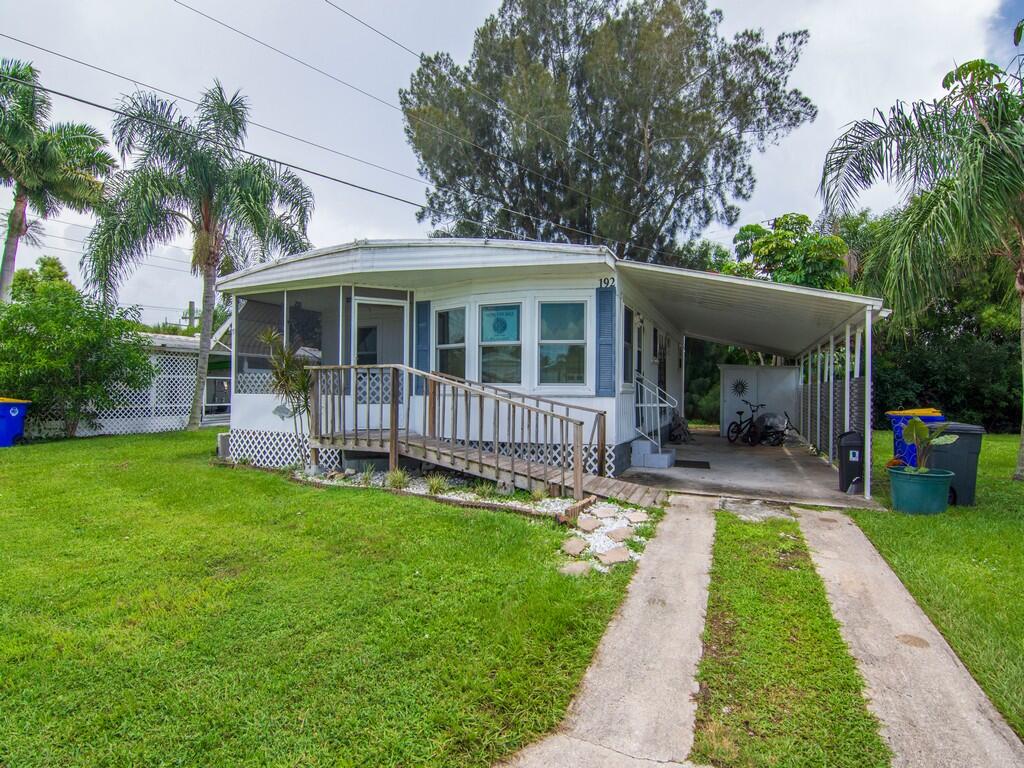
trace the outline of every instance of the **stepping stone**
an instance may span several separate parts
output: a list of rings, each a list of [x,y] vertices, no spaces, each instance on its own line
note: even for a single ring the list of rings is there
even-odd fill
[[[590,561],[577,561],[568,564],[560,568],[558,572],[568,576],[581,576],[587,574],[592,568]]]
[[[594,517],[587,515],[581,515],[577,520],[576,525],[580,530],[589,533],[594,531],[601,526],[601,521]]]
[[[601,504],[592,508],[591,513],[594,516],[603,519],[605,519],[617,516],[618,512],[618,508],[613,505],[605,504]]]
[[[605,565],[612,565],[629,561],[629,550],[623,546],[619,546],[598,555],[598,560]]]
[[[628,526],[624,526],[613,530],[606,534],[611,540],[618,542],[622,542],[631,537],[634,532],[632,528]]]
[[[649,520],[649,516],[646,512],[638,510],[627,513],[626,517],[629,522],[635,524],[647,522]]]
[[[563,552],[574,557],[578,556],[587,549],[588,543],[584,540],[578,537],[573,537],[565,542],[562,547]]]

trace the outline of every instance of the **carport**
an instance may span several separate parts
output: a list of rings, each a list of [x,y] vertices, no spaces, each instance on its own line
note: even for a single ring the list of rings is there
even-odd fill
[[[736,490],[743,490],[743,474],[752,478],[748,495],[759,495],[766,482],[787,483],[811,482],[819,486],[823,497],[838,484],[831,466],[837,459],[836,440],[841,433],[853,429],[871,436],[872,325],[890,314],[878,298],[622,260],[617,266],[620,276],[686,337],[735,346],[773,356],[776,361],[798,367],[796,382],[799,413],[793,419],[802,437],[828,464],[796,446],[780,448],[737,446],[716,447],[713,453],[717,465],[704,477],[683,466],[657,472],[632,470],[626,475],[634,480],[684,489],[719,492],[726,474]],[[864,498],[871,498],[871,442],[866,439],[864,455]],[[698,443],[678,446],[678,458],[687,462],[703,440],[717,440],[713,435],[698,435]],[[766,456],[759,472],[750,468],[759,454]],[[790,454],[792,461],[779,461],[784,452]]]

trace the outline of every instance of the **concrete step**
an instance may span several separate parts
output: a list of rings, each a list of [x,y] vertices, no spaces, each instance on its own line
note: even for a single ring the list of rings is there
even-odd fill
[[[639,441],[632,443],[631,458],[631,465],[635,467],[662,468],[666,468],[674,466],[676,458],[676,452],[674,448],[663,448],[659,450],[649,441],[644,441],[651,450],[636,450],[638,446]]]

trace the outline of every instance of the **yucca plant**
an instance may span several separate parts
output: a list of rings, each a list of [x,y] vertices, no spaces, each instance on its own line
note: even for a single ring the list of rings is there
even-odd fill
[[[302,445],[303,433],[303,417],[306,417],[306,428],[312,433],[310,398],[312,382],[312,373],[305,367],[313,361],[299,353],[297,349],[286,343],[277,329],[267,328],[259,336],[260,342],[269,348],[270,384],[272,392],[284,400],[291,414],[294,430],[298,444]]]
[[[409,483],[409,475],[403,468],[395,468],[386,473],[384,481],[384,485],[388,488],[398,490],[405,489]]]
[[[438,473],[433,474],[427,475],[426,480],[428,493],[432,495],[441,495],[445,493],[451,488],[447,477]]]

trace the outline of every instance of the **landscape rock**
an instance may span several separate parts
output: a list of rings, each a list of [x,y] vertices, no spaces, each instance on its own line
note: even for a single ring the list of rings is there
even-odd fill
[[[627,525],[610,531],[605,535],[609,538],[616,542],[622,542],[629,538],[633,535],[633,529]]]
[[[629,550],[623,546],[619,546],[598,555],[599,561],[605,565],[611,565],[626,562],[630,559]]]
[[[598,518],[604,519],[614,517],[619,514],[619,510],[616,506],[609,504],[600,504],[593,506],[589,513]]]
[[[625,514],[628,521],[635,524],[647,522],[649,519],[649,514],[641,510],[635,510]]]
[[[560,568],[560,573],[570,576],[581,576],[587,574],[591,569],[591,563],[588,561],[577,561],[568,564]]]
[[[563,544],[562,549],[566,554],[576,557],[583,553],[587,549],[588,543],[582,539],[577,537],[571,538]]]
[[[594,517],[587,515],[581,515],[577,520],[576,525],[581,530],[588,533],[595,531],[601,526],[601,521]]]

